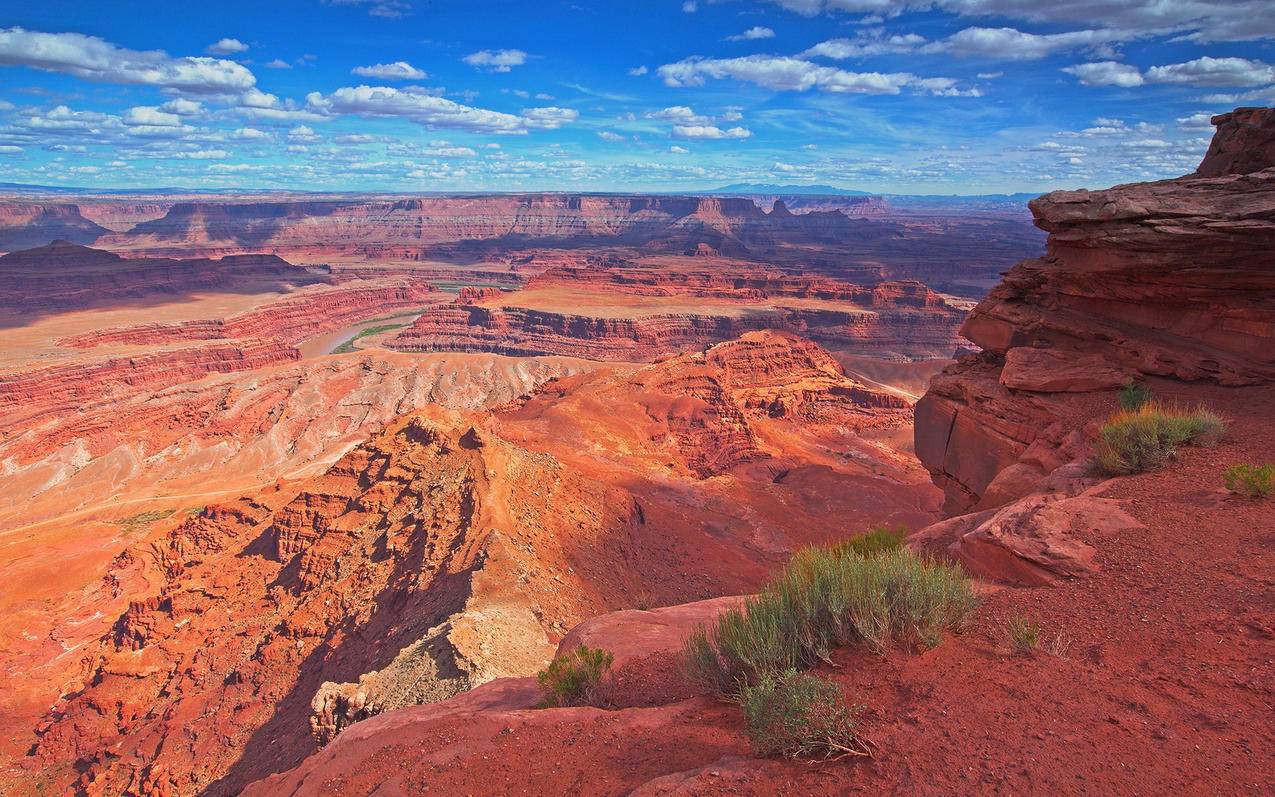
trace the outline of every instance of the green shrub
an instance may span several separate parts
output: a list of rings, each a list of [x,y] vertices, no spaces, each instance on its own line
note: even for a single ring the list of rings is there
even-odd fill
[[[960,627],[976,603],[968,580],[959,568],[922,559],[906,549],[889,550],[868,557],[835,548],[809,548],[798,552],[779,574],[741,607],[721,613],[714,623],[693,633],[684,647],[682,663],[689,678],[721,696],[738,695],[741,689],[775,673],[803,669],[828,660],[834,647],[862,643],[879,650],[893,643],[927,646],[936,645],[943,631]]]
[[[830,548],[835,555],[843,555],[850,552],[856,553],[865,557],[902,548],[907,534],[907,528],[902,526],[892,527],[884,525],[878,525],[859,535],[837,543]]]
[[[602,649],[591,649],[582,644],[570,652],[556,656],[545,670],[538,673],[537,677],[544,696],[542,707],[593,705],[598,701],[600,687],[613,662],[613,654]]]
[[[1136,383],[1131,383],[1124,386],[1119,393],[1119,404],[1122,409],[1128,411],[1136,410],[1153,400],[1153,393],[1148,386]]]
[[[1175,455],[1178,447],[1184,444],[1211,445],[1219,442],[1226,426],[1219,416],[1204,408],[1189,410],[1149,402],[1134,410],[1122,410],[1114,413],[1100,430],[1097,446],[1098,465],[1108,475],[1127,475],[1157,469]]]
[[[741,692],[740,701],[746,717],[748,733],[756,754],[763,756],[779,755],[791,758],[829,759],[850,755],[870,755],[870,750],[856,732],[857,708],[846,705],[839,687],[830,681],[790,669],[780,674],[768,674]]]
[[[1005,631],[1014,653],[1026,653],[1036,649],[1040,645],[1041,627],[1036,621],[1020,616],[1014,616],[1005,623]]]
[[[1262,498],[1271,496],[1275,491],[1275,465],[1270,464],[1260,465],[1250,465],[1243,464],[1230,467],[1225,472],[1223,478],[1227,489],[1251,498]]]

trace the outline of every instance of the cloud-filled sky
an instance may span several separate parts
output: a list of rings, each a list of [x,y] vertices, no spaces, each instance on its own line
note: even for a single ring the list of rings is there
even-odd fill
[[[336,191],[699,190],[736,182],[815,183],[893,193],[989,193],[1099,186],[1179,175],[1195,168],[1211,133],[1208,117],[1236,106],[1275,104],[1275,16],[1266,0],[578,0],[258,0],[23,3],[0,0],[0,182],[101,187],[232,187]]]

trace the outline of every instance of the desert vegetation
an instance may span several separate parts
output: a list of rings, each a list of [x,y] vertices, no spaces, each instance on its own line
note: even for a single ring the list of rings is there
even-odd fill
[[[1039,622],[1023,616],[1015,615],[1004,622],[1004,631],[1011,648],[1015,653],[1022,654],[1029,653],[1038,648],[1041,643],[1041,628]]]
[[[1275,494],[1275,465],[1269,464],[1260,465],[1238,464],[1227,469],[1223,475],[1223,481],[1227,489],[1235,493],[1252,498],[1266,498]]]
[[[559,707],[589,705],[597,705],[604,679],[609,672],[614,659],[613,654],[600,648],[593,649],[582,644],[567,653],[556,656],[545,669],[538,673],[537,678],[544,695],[541,707]]]
[[[1204,407],[1189,409],[1148,401],[1133,409],[1122,409],[1112,414],[1101,428],[1097,445],[1097,459],[1100,470],[1109,475],[1129,475],[1158,469],[1175,456],[1181,445],[1215,445],[1225,432],[1225,422],[1216,414]]]
[[[1138,383],[1129,383],[1120,390],[1118,398],[1121,409],[1128,411],[1134,411],[1153,400],[1154,394],[1148,386]]]
[[[740,697],[752,746],[758,755],[821,759],[871,755],[869,745],[857,733],[857,707],[846,705],[839,686],[826,679],[789,669],[781,673],[767,673],[757,683],[743,688]]]
[[[688,678],[715,694],[741,703],[758,753],[824,757],[845,754],[866,754],[866,748],[855,739],[852,710],[844,705],[837,686],[799,673],[829,659],[835,647],[857,645],[880,651],[894,644],[923,647],[937,644],[943,632],[959,628],[977,603],[967,578],[959,568],[920,558],[902,546],[903,531],[879,526],[862,535],[832,546],[803,549],[756,595],[739,608],[723,612],[712,625],[695,630],[683,648],[682,663]]]

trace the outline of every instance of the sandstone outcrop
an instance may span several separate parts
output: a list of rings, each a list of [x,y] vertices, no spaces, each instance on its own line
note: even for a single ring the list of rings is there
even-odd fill
[[[1077,403],[1069,397],[1109,389],[1130,381],[1159,377],[1237,385],[1264,383],[1275,378],[1275,167],[1271,157],[1275,109],[1245,109],[1218,117],[1219,130],[1199,173],[1172,180],[1120,186],[1102,191],[1062,191],[1044,196],[1030,203],[1038,225],[1049,232],[1047,257],[1017,264],[969,316],[961,333],[983,348],[980,355],[967,357],[934,380],[930,391],[917,405],[916,444],[918,455],[947,494],[949,511],[978,506],[1000,474],[1015,465],[1020,494],[1054,468],[1083,452],[1082,420],[1064,415]],[[998,501],[1012,496],[1001,490]]]

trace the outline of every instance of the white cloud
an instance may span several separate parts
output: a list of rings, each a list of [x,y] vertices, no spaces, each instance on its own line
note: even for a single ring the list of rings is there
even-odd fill
[[[306,96],[309,107],[322,114],[344,114],[375,118],[404,118],[427,127],[445,129],[459,129],[477,132],[503,134],[521,134],[533,129],[553,129],[578,118],[578,111],[552,107],[527,109],[522,116],[463,105],[421,89],[412,87],[402,88],[360,86],[341,88],[327,95],[314,92]]]
[[[305,125],[300,125],[289,130],[288,135],[289,140],[301,142],[314,142],[319,140],[319,137],[313,129]]]
[[[1108,86],[1133,87],[1151,83],[1189,85],[1205,87],[1243,87],[1260,86],[1275,83],[1275,66],[1259,61],[1235,57],[1217,58],[1206,56],[1188,62],[1150,67],[1145,73],[1133,66],[1111,61],[1082,64],[1066,67],[1062,70],[1080,78],[1082,83],[1089,86]]]
[[[87,80],[134,85],[147,85],[194,93],[239,93],[255,86],[255,77],[248,69],[232,61],[207,57],[171,57],[161,51],[136,51],[118,47],[100,38],[76,33],[42,33],[14,27],[0,30],[0,65],[24,66],[40,70],[70,74]]]
[[[672,145],[674,146],[670,146],[669,151],[674,154],[688,154],[689,150],[683,147],[676,145]]]
[[[264,64],[265,67],[273,69],[293,69],[292,65],[286,61],[276,58]]]
[[[1275,83],[1275,66],[1263,62],[1236,57],[1217,58],[1205,56],[1188,62],[1152,67],[1146,71],[1147,82],[1196,85],[1206,87],[1248,87]]]
[[[22,147],[14,145],[0,145],[0,154],[20,154],[25,151]]]
[[[599,131],[597,135],[602,140],[610,142],[618,142],[626,140],[624,136],[613,132],[603,130],[605,131]]]
[[[376,64],[368,66],[360,66],[353,69],[352,73],[360,76],[388,80],[419,80],[427,78],[427,73],[404,61],[397,61],[392,63]]]
[[[143,126],[174,127],[182,125],[181,118],[177,114],[163,112],[159,108],[150,106],[138,106],[130,108],[123,114],[122,118],[125,124],[131,126]]]
[[[159,106],[159,110],[164,112],[181,116],[192,116],[200,114],[203,110],[203,103],[182,98],[176,98]]]
[[[369,15],[379,17],[392,19],[404,17],[412,12],[412,4],[406,0],[324,0],[327,4],[337,6],[367,6]]]
[[[645,114],[645,118],[666,121],[670,121],[685,124],[709,124],[713,120],[709,117],[696,114],[689,106],[671,106],[663,109]]]
[[[772,90],[806,91],[813,88],[831,93],[898,94],[905,87],[942,96],[981,96],[977,90],[959,90],[953,78],[921,78],[910,73],[855,72],[819,65],[797,57],[762,55],[753,55],[739,58],[717,59],[694,57],[660,67],[657,71],[668,87],[702,86],[706,79],[732,79],[753,83]]]
[[[1128,88],[1142,85],[1144,80],[1139,70],[1135,67],[1112,61],[1103,61],[1076,65],[1064,67],[1062,71],[1075,75],[1086,86],[1115,86]]]
[[[770,39],[775,37],[775,33],[773,29],[762,26],[755,26],[746,30],[739,34],[726,37],[730,41],[740,41]]]
[[[484,50],[469,54],[462,59],[463,62],[477,68],[495,72],[509,72],[513,67],[525,64],[528,56],[526,52],[516,49],[502,49],[500,50]]]
[[[271,138],[270,134],[255,128],[247,127],[240,127],[231,134],[232,138],[239,140],[267,140]]]
[[[841,38],[828,40],[815,45],[801,54],[805,57],[824,57],[839,60],[854,58],[860,58],[913,51],[928,41],[924,37],[916,34],[897,34],[886,36],[880,29],[869,32],[865,32],[854,38]]]
[[[649,70],[645,65],[640,65],[640,66],[629,69],[627,74],[631,76],[642,76],[647,74]]]
[[[714,125],[675,125],[672,130],[673,136],[678,138],[693,139],[748,139],[752,134],[750,130],[738,126],[724,130]]]
[[[1211,130],[1213,126],[1211,120],[1215,114],[1211,112],[1198,112],[1185,117],[1181,117],[1176,119],[1179,126],[1186,129],[1197,130]]]
[[[990,58],[1002,60],[1029,60],[1040,59],[1061,51],[1130,39],[1133,35],[1114,31],[1083,30],[1051,34],[1034,34],[1007,27],[996,28],[968,27],[941,41],[932,43],[924,48],[926,52],[947,52],[958,56]]]
[[[696,0],[685,0],[682,4],[682,11],[685,13],[693,13],[697,11],[698,7]]]
[[[243,52],[249,49],[248,45],[235,38],[223,38],[206,48],[206,52],[216,55],[230,55]]]

